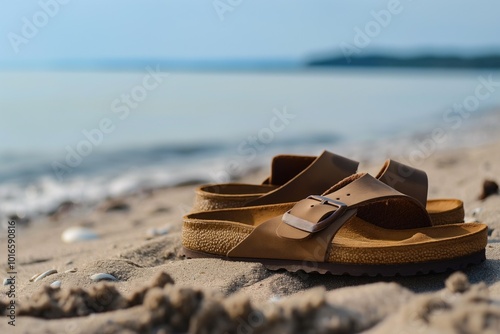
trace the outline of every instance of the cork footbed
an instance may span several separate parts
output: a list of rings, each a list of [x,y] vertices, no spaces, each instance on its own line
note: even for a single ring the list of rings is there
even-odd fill
[[[463,201],[456,199],[430,199],[432,200],[427,200],[426,209],[431,219],[433,225],[435,226],[448,224],[461,223],[464,221],[464,210]]]
[[[195,192],[195,199],[192,212],[218,210],[216,209],[236,208],[245,206],[246,203],[250,201],[258,198],[276,189],[278,186],[268,185],[256,185],[229,183],[231,184],[211,185],[200,186]]]
[[[413,229],[396,230],[379,227],[355,217],[340,229],[334,237],[327,253],[327,262],[342,264],[389,265],[411,263],[420,263],[453,259],[484,251],[487,243],[487,226],[479,223],[453,224]],[[244,208],[238,210],[241,221],[237,222],[231,221],[232,210],[220,210],[217,220],[205,220],[203,211],[184,218],[182,237],[183,246],[189,250],[224,256],[250,234],[254,228],[263,222],[282,213],[291,208],[294,204],[288,204],[268,206],[261,209]]]
[[[233,184],[223,184],[219,185],[202,186],[196,190],[195,202],[192,211],[194,212],[243,207],[245,203],[257,198],[277,188],[277,186],[269,185]],[[464,212],[463,201],[456,199],[433,199],[427,201],[426,208],[434,226],[447,224],[462,223],[464,219]]]

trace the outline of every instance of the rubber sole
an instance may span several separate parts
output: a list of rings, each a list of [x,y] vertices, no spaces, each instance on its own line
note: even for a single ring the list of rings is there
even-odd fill
[[[484,250],[465,256],[446,260],[421,263],[409,263],[393,265],[371,265],[343,264],[323,262],[317,262],[290,260],[261,259],[253,258],[231,258],[188,249],[183,247],[181,252],[184,257],[189,258],[216,258],[231,261],[256,262],[261,263],[268,269],[273,270],[279,270],[284,269],[290,272],[296,272],[302,270],[307,273],[315,273],[337,275],[364,276],[382,276],[386,277],[397,276],[410,276],[443,273],[465,269],[470,266],[482,263],[486,259]]]

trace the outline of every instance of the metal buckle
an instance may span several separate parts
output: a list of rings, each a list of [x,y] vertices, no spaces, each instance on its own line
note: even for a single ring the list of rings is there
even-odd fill
[[[295,216],[290,213],[291,209],[283,215],[282,220],[286,224],[298,229],[308,232],[312,233],[317,232],[325,228],[338,218],[343,215],[347,208],[347,204],[322,196],[316,195],[312,195],[307,197],[307,199],[313,199],[319,201],[321,205],[329,205],[333,206],[337,208],[333,213],[326,218],[322,220],[317,223],[314,223],[304,219]]]

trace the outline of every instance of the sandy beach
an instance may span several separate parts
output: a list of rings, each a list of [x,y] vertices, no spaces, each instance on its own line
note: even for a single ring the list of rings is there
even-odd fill
[[[12,284],[2,286],[0,332],[5,333],[132,333],[141,332],[164,333],[320,333],[335,332],[408,333],[479,332],[496,333],[500,325],[500,195],[493,195],[482,201],[478,200],[484,180],[500,181],[500,143],[492,143],[478,147],[448,150],[430,155],[419,167],[429,173],[429,198],[461,198],[465,201],[466,221],[479,221],[488,224],[490,231],[486,262],[468,269],[461,273],[392,278],[335,276],[303,273],[273,272],[256,263],[228,262],[215,259],[185,259],[180,256],[182,216],[189,211],[193,201],[195,185],[149,190],[127,197],[110,199],[91,209],[66,204],[48,217],[29,222],[17,221],[15,229],[16,254],[15,307],[15,328],[9,325],[8,294]],[[73,227],[83,227],[98,234],[95,239],[73,243],[62,242],[62,233]],[[359,169],[375,174],[385,157],[365,159]],[[259,182],[267,175],[267,169],[245,176],[242,182]],[[90,276],[99,273],[110,274],[117,279],[113,282],[95,282]],[[1,278],[9,278],[7,258],[3,255],[1,262]],[[32,276],[52,269],[58,272],[32,282]],[[2,255],[7,248],[6,233],[2,233],[0,244]],[[49,286],[56,281],[60,281],[60,288]]]
[[[277,334],[356,333],[383,334],[500,334],[500,55],[499,20],[500,2],[440,1],[436,3],[417,1],[325,1],[307,2],[214,0],[207,2],[181,1],[97,1],[39,0],[35,1],[4,1],[0,18],[0,142],[0,334],[94,334],[101,333]]]

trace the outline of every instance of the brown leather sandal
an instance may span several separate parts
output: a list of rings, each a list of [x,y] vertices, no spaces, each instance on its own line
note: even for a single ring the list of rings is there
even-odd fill
[[[219,209],[243,207],[259,205],[295,202],[311,194],[321,194],[332,185],[346,177],[356,173],[359,163],[324,150],[320,157],[289,155],[279,155],[272,158],[271,175],[260,185],[231,183],[225,184],[203,185],[196,190],[195,203],[192,211],[207,211]],[[439,225],[464,222],[464,212],[463,201],[456,199],[439,199],[427,200],[428,182],[426,173],[422,171],[392,160],[387,160],[376,178],[400,192],[416,198],[425,206],[431,218],[433,225]]]
[[[303,270],[307,272],[359,275],[411,275],[460,269],[484,260],[487,241],[487,226],[479,223],[453,224],[433,227],[428,213],[418,200],[397,191],[368,174],[357,174],[344,179],[333,187],[323,196],[310,196],[296,203],[273,204],[193,213],[184,217],[182,240],[185,255],[192,258],[201,257],[217,257],[228,260],[261,262],[269,269]]]
[[[204,185],[197,189],[193,211],[207,211],[218,209],[292,202],[296,202],[311,194],[320,194],[344,178],[357,173],[359,162],[325,151],[319,157],[288,155],[279,155],[274,157],[272,161],[272,175],[260,185],[231,183],[225,184]]]

